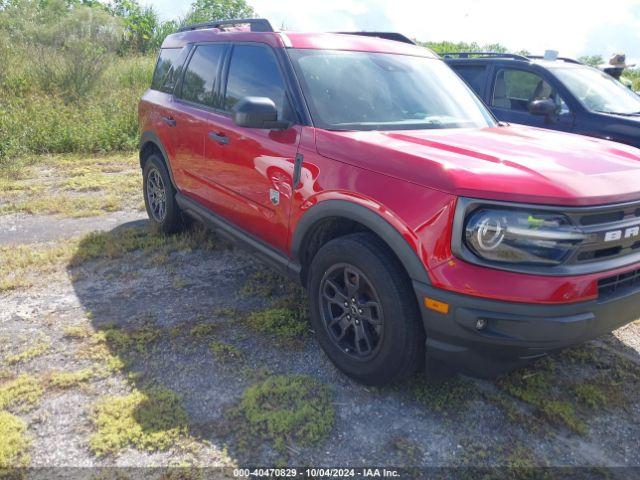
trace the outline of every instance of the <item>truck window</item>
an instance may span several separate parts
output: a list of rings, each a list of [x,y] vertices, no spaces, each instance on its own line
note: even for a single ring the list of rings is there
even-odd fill
[[[528,112],[528,106],[531,101],[541,99],[552,99],[558,106],[558,112],[565,113],[568,109],[565,103],[554,89],[540,76],[534,73],[517,69],[500,69],[497,73],[495,79],[491,104],[494,107],[524,112]]]
[[[220,103],[217,94],[217,87],[216,80],[222,56],[226,48],[225,44],[210,44],[197,46],[189,62],[184,75],[182,87],[179,97],[188,101],[211,107],[219,107]]]
[[[279,118],[284,118],[285,112],[285,107],[288,107],[285,85],[275,57],[268,47],[249,45],[236,45],[234,49],[230,64],[226,90],[225,109],[230,110],[237,101],[246,96],[268,97],[275,103],[279,113]]]
[[[486,67],[482,65],[475,66],[469,65],[457,65],[452,67],[463,79],[478,95],[482,96],[484,92],[484,88],[486,76]]]
[[[152,82],[151,89],[158,90],[167,93],[172,93],[179,78],[182,70],[182,67],[191,48],[187,46],[182,48],[172,48],[162,49],[159,56],[154,73]]]

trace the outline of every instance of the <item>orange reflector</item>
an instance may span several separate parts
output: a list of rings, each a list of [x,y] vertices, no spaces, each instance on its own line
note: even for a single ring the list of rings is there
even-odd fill
[[[446,314],[449,312],[449,304],[432,299],[428,297],[424,297],[424,303],[426,308],[433,310],[439,313]]]

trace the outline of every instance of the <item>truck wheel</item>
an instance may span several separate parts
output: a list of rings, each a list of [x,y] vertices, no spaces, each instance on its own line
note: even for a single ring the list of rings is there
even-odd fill
[[[153,153],[147,159],[144,165],[143,172],[143,188],[145,205],[148,216],[152,225],[165,234],[174,233],[180,231],[183,227],[182,215],[175,199],[175,191],[172,184],[164,163],[162,159]]]
[[[405,271],[384,243],[374,235],[367,233],[357,233],[335,239],[324,245],[316,254],[311,265],[309,278],[310,316],[320,345],[337,368],[359,382],[370,385],[384,385],[404,378],[419,368],[424,360],[424,349],[425,335],[415,297],[410,281]]]

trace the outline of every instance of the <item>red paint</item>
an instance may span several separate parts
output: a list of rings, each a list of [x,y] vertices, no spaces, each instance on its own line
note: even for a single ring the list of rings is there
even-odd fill
[[[481,297],[527,303],[568,303],[596,298],[598,279],[619,272],[615,271],[571,277],[556,277],[513,273],[469,264],[454,257],[451,252],[451,229],[456,200],[459,196],[516,202],[571,206],[597,205],[640,199],[640,151],[622,144],[546,130],[516,126],[475,129],[422,130],[379,132],[334,132],[308,127],[295,127],[279,132],[236,127],[228,115],[200,110],[173,100],[170,95],[149,90],[140,103],[141,131],[154,131],[165,146],[178,189],[285,254],[290,255],[291,239],[301,218],[316,204],[333,198],[361,204],[382,217],[402,235],[424,265],[433,284],[438,288]],[[275,48],[330,48],[431,56],[429,51],[397,42],[348,35],[232,32],[212,35],[211,31],[202,30],[169,37],[164,46],[179,46],[190,40],[263,42]],[[292,187],[293,164],[297,151],[305,155],[300,186],[294,191]],[[220,145],[207,137],[211,131],[228,136],[230,145]],[[181,129],[171,129],[161,119],[168,114],[176,119]],[[269,189],[279,192],[280,203],[276,208],[269,199]]]

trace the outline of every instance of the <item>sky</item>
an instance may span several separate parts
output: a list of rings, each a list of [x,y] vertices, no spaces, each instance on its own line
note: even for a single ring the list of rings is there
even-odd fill
[[[269,19],[278,30],[283,24],[287,30],[318,31],[374,30],[399,32],[422,41],[475,41],[480,44],[499,43],[514,51],[526,50],[534,54],[542,54],[547,49],[559,50],[561,56],[575,57],[588,54],[599,54],[608,59],[615,52],[626,52],[628,62],[632,60],[640,64],[640,0],[532,0],[525,2],[514,0],[422,0],[246,0],[260,16]],[[153,5],[163,19],[178,18],[186,13],[192,0],[142,0],[145,4]]]

